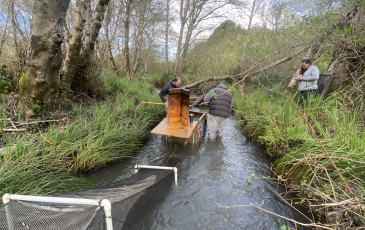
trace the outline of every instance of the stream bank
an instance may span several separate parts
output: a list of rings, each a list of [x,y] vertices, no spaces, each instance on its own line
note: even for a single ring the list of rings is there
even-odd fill
[[[365,151],[365,129],[363,125],[363,107],[358,105],[343,91],[333,93],[325,99],[318,97],[310,97],[301,105],[297,105],[297,94],[288,95],[289,99],[297,106],[298,112],[289,100],[276,92],[269,92],[258,86],[246,89],[244,98],[239,90],[234,93],[236,105],[235,113],[238,120],[237,124],[242,132],[249,138],[265,148],[266,153],[273,159],[277,159],[273,163],[273,169],[281,181],[286,184],[291,191],[295,191],[302,199],[297,202],[311,208],[317,221],[336,229],[363,228],[365,224],[365,163],[364,159]],[[276,84],[275,89],[280,92],[284,92],[285,86]],[[304,116],[300,116],[299,111]],[[323,145],[326,151],[320,145]]]

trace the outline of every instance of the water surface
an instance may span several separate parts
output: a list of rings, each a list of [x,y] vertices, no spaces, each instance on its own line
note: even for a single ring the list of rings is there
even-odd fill
[[[163,141],[159,135],[152,135],[142,151],[133,158],[122,162],[115,163],[101,169],[89,176],[89,179],[105,183],[123,179],[129,176],[134,172],[134,164],[158,165],[167,164],[176,164],[179,170],[178,187],[172,185],[171,190],[163,202],[157,205],[143,221],[139,229],[250,229],[280,229],[283,225],[294,227],[291,223],[281,218],[262,211],[253,207],[239,207],[225,208],[221,206],[247,205],[251,203],[265,209],[286,217],[307,223],[308,221],[278,197],[274,191],[282,192],[286,190],[269,179],[261,178],[270,176],[271,172],[267,167],[272,163],[264,153],[262,148],[248,141],[235,126],[235,118],[230,116],[227,120],[223,138],[218,138],[212,141],[205,138],[198,146],[189,144],[185,146],[181,143],[172,143]],[[203,110],[207,108],[199,108]]]

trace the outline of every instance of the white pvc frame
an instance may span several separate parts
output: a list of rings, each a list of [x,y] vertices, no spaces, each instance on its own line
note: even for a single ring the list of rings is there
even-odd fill
[[[34,196],[22,195],[8,194],[8,193],[3,195],[3,203],[6,204],[13,200],[25,201],[42,202],[50,203],[71,204],[87,205],[96,206],[100,206],[104,208],[105,215],[106,219],[106,224],[107,230],[113,230],[112,220],[111,207],[111,202],[107,199],[102,199],[100,203],[96,200],[90,199],[68,198],[60,197],[50,197]],[[11,218],[8,213],[8,211],[6,211],[6,213],[8,221],[8,225],[10,230],[14,229],[12,226]]]
[[[175,185],[178,185],[177,175],[178,171],[179,170],[175,167],[171,167],[157,166],[141,165],[135,165],[135,173],[137,173],[139,169],[143,168],[148,169],[156,169],[169,170],[174,171],[174,175]]]

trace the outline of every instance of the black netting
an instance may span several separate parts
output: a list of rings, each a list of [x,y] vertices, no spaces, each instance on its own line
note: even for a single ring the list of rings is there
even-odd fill
[[[322,95],[325,96],[326,96],[328,90],[331,86],[333,82],[335,76],[331,75],[320,74],[319,78],[317,82],[318,86],[317,93]]]
[[[112,204],[113,229],[131,229],[137,227],[154,206],[162,201],[169,191],[174,180],[174,171],[168,170],[140,169],[137,173],[126,179],[110,184],[70,193],[60,195],[60,197],[86,198],[98,200],[103,199],[108,199]],[[66,229],[106,229],[105,215],[103,209],[96,206],[74,205],[70,204],[66,205],[62,205],[53,203],[38,203],[18,201],[12,201],[8,204],[0,207],[0,230],[5,229]]]
[[[38,230],[51,229],[69,230],[80,229],[99,229],[92,225],[100,224],[93,221],[96,218],[104,217],[104,211],[101,209],[95,212],[96,206],[82,206],[62,205],[50,203],[38,203],[19,201],[12,201],[8,204],[2,205],[0,209],[0,229],[40,229]]]

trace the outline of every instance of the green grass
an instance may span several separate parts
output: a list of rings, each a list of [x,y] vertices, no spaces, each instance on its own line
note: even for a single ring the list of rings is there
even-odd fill
[[[276,92],[269,92],[261,88],[252,89],[243,100],[240,91],[234,93],[236,104],[236,115],[239,120],[237,124],[242,130],[245,135],[265,147],[267,153],[272,159],[276,159],[273,163],[273,168],[279,179],[297,185],[301,195],[307,203],[315,203],[319,204],[345,201],[349,199],[355,199],[358,207],[365,207],[365,129],[362,122],[364,112],[357,106],[346,106],[341,104],[337,94],[335,102],[332,95],[323,101],[320,97],[310,97],[302,106],[298,106],[299,110],[309,122],[330,155],[332,160],[352,190],[352,194],[347,190],[344,183],[305,122],[287,99]],[[364,226],[365,222],[357,217],[361,216],[364,220],[365,209],[352,206],[347,206],[352,214],[340,216],[341,224],[345,225],[350,223],[354,226]],[[318,206],[317,211],[321,214],[342,210],[344,207],[337,209],[331,206]],[[291,100],[297,101],[297,94],[289,95]],[[283,91],[283,87],[276,85],[277,91]],[[331,222],[328,218],[326,222]]]
[[[45,130],[32,134],[19,134],[15,136],[9,136],[6,142],[7,153],[3,156],[0,168],[0,193],[14,193],[40,195],[59,193],[85,188],[94,185],[81,177],[84,173],[96,170],[110,162],[121,160],[131,157],[140,150],[149,136],[150,131],[162,118],[164,107],[151,105],[141,105],[140,101],[158,101],[159,97],[153,90],[150,84],[137,81],[139,80],[129,81],[125,78],[121,78],[108,71],[104,71],[100,77],[105,82],[103,86],[110,96],[104,101],[95,103],[91,106],[83,106],[79,104],[73,104],[70,119],[65,123],[51,125]],[[15,144],[15,148],[10,147]]]
[[[175,78],[173,74],[163,73],[165,74],[151,74],[149,81],[155,86],[160,88],[167,84],[167,83],[171,81]]]

